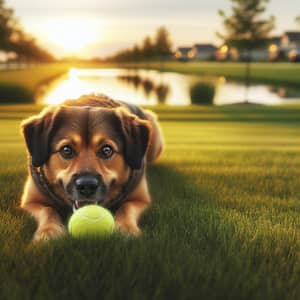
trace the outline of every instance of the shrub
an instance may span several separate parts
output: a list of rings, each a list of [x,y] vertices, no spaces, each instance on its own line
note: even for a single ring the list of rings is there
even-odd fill
[[[3,103],[29,103],[34,101],[34,97],[33,92],[32,92],[24,87],[14,84],[10,84],[0,83],[0,104]]]
[[[213,101],[215,93],[215,86],[213,83],[209,83],[199,82],[195,84],[190,88],[190,93],[192,104],[213,104]]]

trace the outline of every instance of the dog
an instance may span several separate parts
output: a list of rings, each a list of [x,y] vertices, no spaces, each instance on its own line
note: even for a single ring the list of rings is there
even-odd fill
[[[39,114],[24,120],[21,125],[21,130],[24,137],[28,152],[28,175],[24,188],[21,200],[21,208],[30,213],[37,222],[37,228],[33,236],[33,241],[46,240],[62,236],[66,231],[65,223],[73,210],[88,204],[99,204],[109,209],[114,215],[117,227],[120,231],[136,235],[141,231],[138,222],[141,215],[151,202],[145,174],[146,164],[156,161],[163,149],[163,135],[156,116],[153,112],[142,109],[137,106],[120,101],[113,100],[106,96],[93,94],[81,96],[77,99],[65,101],[63,104],[46,108]]]

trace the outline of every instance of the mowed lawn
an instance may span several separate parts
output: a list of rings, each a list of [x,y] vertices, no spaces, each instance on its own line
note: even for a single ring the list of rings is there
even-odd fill
[[[136,239],[116,234],[104,240],[89,239],[75,240],[69,237],[43,244],[33,246],[30,242],[35,226],[33,220],[17,207],[26,175],[26,155],[24,145],[19,133],[19,124],[22,118],[38,110],[36,106],[0,106],[0,272],[0,299],[185,299],[300,299],[300,106],[269,107],[245,105],[222,107],[156,108],[165,134],[166,146],[163,156],[156,164],[148,168],[148,178],[154,203],[141,220],[143,234]]]

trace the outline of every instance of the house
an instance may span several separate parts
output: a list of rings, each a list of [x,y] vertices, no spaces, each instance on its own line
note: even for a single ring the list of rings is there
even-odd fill
[[[284,56],[281,48],[281,36],[274,36],[272,37],[271,37],[268,43],[268,56],[269,60],[274,61],[278,59],[283,57]]]
[[[247,54],[246,52],[245,59],[250,58],[251,61],[265,61],[269,59],[269,52],[267,47],[259,47],[251,50],[250,54]],[[243,58],[243,55],[240,56]]]
[[[237,60],[245,61],[250,59],[252,61],[263,61],[268,59],[269,54],[268,49],[264,47],[260,48],[255,48],[250,51],[244,50],[245,51],[240,51],[233,47],[230,48],[230,47],[226,45],[222,45],[216,52],[216,59],[219,61],[224,61],[228,60],[233,61],[239,61]]]
[[[181,61],[185,61],[189,60],[189,54],[192,48],[190,47],[178,47],[176,51],[175,52],[175,57],[176,59]]]
[[[227,61],[225,60],[237,61],[239,58],[238,50],[236,48],[227,46],[228,45],[224,44],[218,48],[215,55],[217,60],[220,61]]]
[[[269,54],[269,60],[275,60],[289,57],[289,53],[296,52],[300,50],[300,31],[285,31],[281,37],[272,37],[269,44],[268,48]]]
[[[291,50],[295,50],[300,49],[300,31],[285,31],[281,38],[281,48],[284,52],[287,55]]]
[[[199,60],[207,60],[214,59],[216,54],[217,49],[218,48],[211,44],[195,44],[190,51],[188,55],[190,59]]]

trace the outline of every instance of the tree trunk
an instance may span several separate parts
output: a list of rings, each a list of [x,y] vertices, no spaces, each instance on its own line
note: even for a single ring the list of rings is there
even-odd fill
[[[247,51],[246,64],[245,81],[245,98],[244,102],[247,103],[249,102],[248,95],[248,93],[251,81],[251,59],[252,61],[251,53],[252,55],[251,50],[249,50]]]
[[[159,69],[161,73],[163,71],[164,65],[164,57],[162,53],[159,57],[159,61],[160,65],[159,68],[161,69]]]

